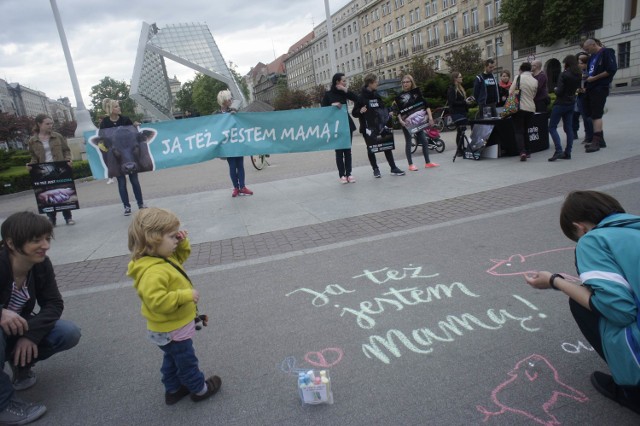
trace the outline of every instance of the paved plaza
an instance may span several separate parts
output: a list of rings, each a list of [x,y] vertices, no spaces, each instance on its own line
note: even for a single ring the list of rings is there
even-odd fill
[[[525,164],[516,157],[452,161],[455,132],[442,133],[448,148],[442,155],[431,151],[431,160],[442,165],[394,178],[380,155],[381,179],[373,179],[362,139],[358,134],[353,143],[355,184],[339,184],[333,151],[271,156],[270,166],[258,172],[245,159],[246,179],[255,196],[232,198],[226,161],[219,160],[139,175],[146,204],[174,210],[190,233],[193,251],[185,267],[201,294],[200,311],[209,314],[211,324],[194,339],[203,370],[222,376],[222,391],[210,401],[196,404],[186,400],[172,407],[165,407],[159,372],[162,353],[147,342],[138,299],[126,274],[126,233],[131,217],[124,217],[116,186],[103,181],[77,182],[81,210],[74,211],[75,226],[58,225],[50,254],[65,301],[65,318],[79,323],[84,335],[78,347],[36,366],[39,383],[21,396],[46,403],[48,410],[40,424],[218,424],[223,425],[292,424],[361,425],[475,424],[498,425],[527,424],[638,424],[639,417],[600,396],[589,384],[589,374],[596,369],[606,371],[606,366],[588,346],[571,318],[566,297],[555,292],[534,290],[523,284],[522,271],[541,268],[575,275],[572,246],[559,229],[558,214],[564,195],[573,189],[600,189],[615,195],[631,213],[639,214],[640,153],[635,110],[640,94],[610,96],[605,121],[606,149],[588,155],[577,140],[571,161],[547,162],[554,149],[534,154]],[[295,370],[315,368],[331,370],[334,405],[302,406],[297,396]],[[453,290],[427,303],[389,303],[392,293],[412,289],[432,290],[442,284]],[[33,192],[0,196],[0,221],[12,212],[36,208]],[[400,168],[407,170],[402,134],[397,132],[395,158]],[[413,156],[416,166],[424,164],[420,149]],[[514,265],[516,258],[528,261],[527,265]]]

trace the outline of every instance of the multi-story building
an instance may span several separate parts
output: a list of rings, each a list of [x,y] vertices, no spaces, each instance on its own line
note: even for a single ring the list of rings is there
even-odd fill
[[[396,78],[408,70],[411,60],[418,54],[434,61],[437,69],[444,70],[446,66],[444,60],[447,54],[469,44],[477,44],[483,51],[483,58],[493,58],[497,60],[497,70],[504,68],[511,68],[511,39],[507,26],[498,21],[501,0],[491,0],[482,2],[465,0],[429,0],[422,2],[410,0],[373,0],[361,7],[359,12],[360,30],[364,60],[364,71],[376,73],[381,79]]]
[[[9,83],[9,92],[16,109],[17,116],[29,116],[34,117],[40,113],[49,114],[47,106],[48,104],[48,99],[45,93],[29,88],[18,83]]]
[[[59,125],[66,122],[74,120],[73,111],[69,99],[66,97],[56,100],[48,99],[48,103],[47,108],[49,112],[48,113],[51,117],[55,123]]]
[[[334,72],[342,72],[348,77],[364,73],[360,41],[358,14],[361,5],[365,4],[365,0],[353,0],[331,16],[333,32],[334,56],[337,69],[332,71],[327,36],[327,21],[323,22],[314,29],[315,38],[310,47],[312,53],[315,72],[315,84],[328,87]]]
[[[0,78],[0,112],[15,115],[17,114],[17,109],[15,104],[11,95],[10,88],[6,81]]]
[[[280,81],[287,79],[284,64],[287,54],[283,54],[272,62],[265,66],[261,67],[261,69],[255,70],[253,88],[254,99],[272,105],[277,97],[277,87]]]
[[[286,70],[287,84],[291,90],[295,90],[310,91],[316,84],[314,73],[314,65],[312,55],[312,50],[308,48],[314,39],[314,34],[312,31],[289,48],[284,64]]]

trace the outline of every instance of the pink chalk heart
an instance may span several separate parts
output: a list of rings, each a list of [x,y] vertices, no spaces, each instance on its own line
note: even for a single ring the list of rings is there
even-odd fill
[[[343,356],[343,351],[338,348],[327,348],[317,352],[308,352],[304,358],[306,362],[316,367],[321,368],[329,368],[339,363]]]

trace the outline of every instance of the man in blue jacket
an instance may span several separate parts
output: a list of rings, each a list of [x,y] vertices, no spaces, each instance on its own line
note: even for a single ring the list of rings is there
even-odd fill
[[[588,66],[588,75],[585,81],[585,85],[586,93],[583,101],[586,114],[592,119],[594,132],[592,142],[586,146],[586,152],[590,153],[598,151],[606,146],[603,135],[603,123],[602,119],[606,100],[609,94],[609,88],[613,78],[617,70],[617,64],[614,50],[605,47],[594,39],[587,39],[583,45],[584,50],[590,55]]]

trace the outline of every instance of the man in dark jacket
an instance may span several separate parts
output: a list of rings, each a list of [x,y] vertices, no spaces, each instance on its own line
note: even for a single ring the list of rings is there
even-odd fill
[[[381,174],[377,164],[375,155],[369,148],[370,145],[375,145],[380,136],[388,135],[391,131],[386,129],[385,125],[389,117],[388,109],[384,104],[381,96],[377,93],[378,81],[377,77],[372,74],[368,74],[364,80],[364,86],[356,103],[355,104],[352,112],[353,116],[359,119],[360,125],[360,130],[367,144],[367,152],[370,163],[373,169],[373,174],[375,178],[380,178]],[[406,173],[398,168],[395,163],[391,148],[383,151],[391,170],[391,174],[395,176],[402,176]]]
[[[491,112],[491,117],[498,117],[496,107],[500,99],[498,84],[494,75],[493,72],[495,68],[495,61],[492,59],[486,59],[485,64],[484,73],[477,75],[474,81],[474,97],[479,107],[478,111],[477,118],[483,118],[484,108],[490,108]]]
[[[592,142],[586,146],[586,153],[596,152],[601,148],[607,147],[603,136],[603,123],[602,119],[604,112],[604,108],[609,92],[609,88],[613,78],[617,70],[617,64],[614,50],[603,46],[593,39],[587,39],[583,45],[584,50],[590,54],[588,69],[588,76],[585,82],[586,93],[583,102],[586,114],[592,119],[594,132]]]

